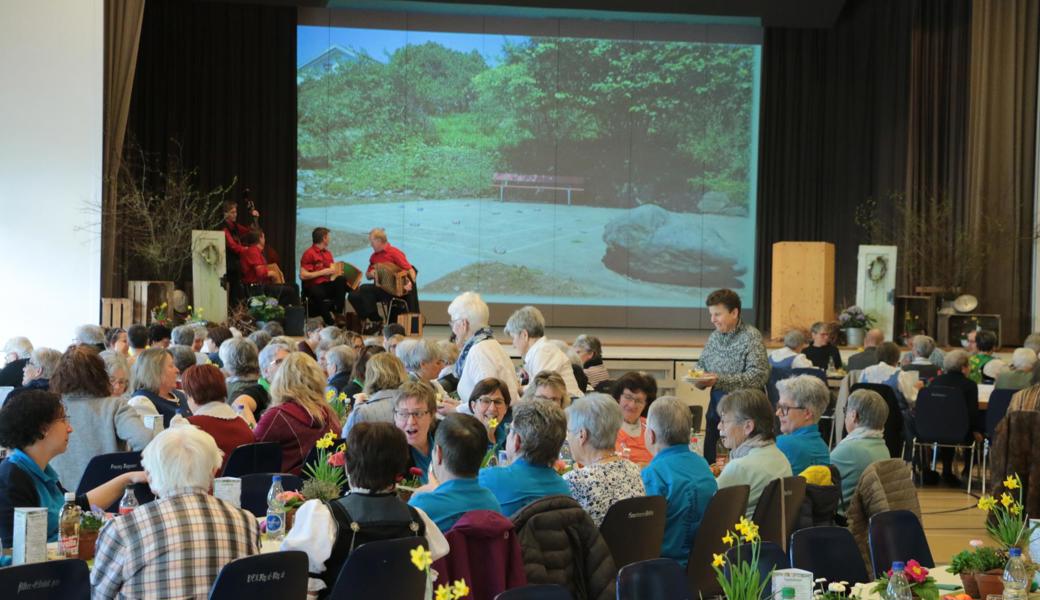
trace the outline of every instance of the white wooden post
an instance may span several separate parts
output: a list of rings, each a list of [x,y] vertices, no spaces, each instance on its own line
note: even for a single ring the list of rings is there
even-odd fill
[[[221,278],[226,274],[225,237],[223,231],[192,230],[192,255],[193,301],[194,307],[203,309],[202,318],[209,321],[222,322],[227,319],[228,292],[221,286]]]

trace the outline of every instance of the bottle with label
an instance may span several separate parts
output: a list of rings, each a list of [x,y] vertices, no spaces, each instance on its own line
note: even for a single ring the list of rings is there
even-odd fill
[[[272,483],[267,497],[268,507],[266,518],[266,533],[269,539],[274,540],[280,540],[284,538],[285,509],[284,504],[278,497],[283,491],[280,474],[272,476]]]
[[[1003,575],[1004,590],[1003,595],[1004,600],[1026,600],[1031,580],[1030,572],[1022,556],[1022,552],[1021,548],[1013,547],[1009,549],[1009,559],[1006,565]]]
[[[794,600],[796,595],[795,589],[791,587],[784,587],[781,592],[782,600]]]
[[[889,578],[884,600],[912,600],[912,594],[909,583],[905,574],[905,563],[897,561],[892,564],[892,574]]]
[[[76,503],[75,493],[65,492],[65,503],[59,514],[59,550],[63,558],[78,558],[79,550],[79,533],[82,510]]]
[[[132,486],[127,486],[123,496],[119,504],[118,511],[119,515],[125,515],[130,513],[139,506]]]

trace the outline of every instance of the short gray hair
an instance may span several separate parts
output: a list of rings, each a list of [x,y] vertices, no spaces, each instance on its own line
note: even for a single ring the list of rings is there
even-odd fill
[[[1023,347],[1033,350],[1035,353],[1040,354],[1040,333],[1032,333],[1026,337],[1023,343]]]
[[[104,351],[99,354],[105,364],[106,371],[109,377],[113,377],[119,369],[122,369],[126,378],[129,379],[130,373],[130,364],[124,355],[118,352],[112,351]]]
[[[779,380],[776,385],[780,395],[789,397],[800,407],[810,411],[815,421],[819,420],[825,413],[830,403],[830,392],[827,386],[820,378],[813,375],[800,375],[800,376]]]
[[[281,349],[291,353],[291,348],[284,344],[278,342],[272,341],[259,353],[258,362],[261,374],[264,374],[265,368],[271,364],[275,360],[275,356]],[[270,380],[272,378],[266,378]]]
[[[428,362],[439,359],[441,355],[438,345],[434,342],[426,338],[419,339],[409,338],[399,342],[396,348],[395,354],[403,363],[406,369],[410,372],[417,372],[421,367],[422,363]]]
[[[566,436],[567,420],[562,408],[552,401],[541,399],[520,400],[512,406],[513,419],[512,424],[513,431],[521,437],[522,443],[520,454],[523,458],[532,464],[539,465],[549,465],[557,459]]]
[[[539,338],[544,336],[545,320],[540,310],[533,306],[528,305],[521,308],[514,312],[508,319],[504,328],[505,333],[512,336],[526,330],[530,338]]]
[[[190,346],[178,345],[172,345],[167,348],[167,352],[172,356],[175,365],[181,374],[187,369],[197,363],[197,358]]]
[[[264,324],[262,329],[268,333],[273,338],[286,335],[283,326],[279,322],[275,321],[269,321]]]
[[[457,361],[460,351],[457,345],[450,340],[438,340],[437,345],[442,359],[448,364],[453,364]]]
[[[90,324],[85,324],[77,327],[74,336],[76,340],[79,344],[90,345],[105,345],[105,331],[101,326]]]
[[[876,391],[865,389],[857,389],[848,396],[845,410],[846,414],[852,411],[856,412],[858,422],[867,429],[883,430],[889,413],[889,409],[885,400]]]
[[[455,298],[449,305],[447,309],[449,316],[452,320],[464,320],[468,321],[470,330],[473,331],[487,326],[489,318],[489,310],[487,305],[478,293],[471,291],[467,291]]]
[[[313,317],[306,319],[304,326],[305,335],[310,335],[311,333],[318,332],[324,327],[324,320],[320,317]]]
[[[785,334],[784,339],[784,343],[785,347],[794,350],[806,345],[806,336],[800,329],[792,329]]]
[[[40,378],[50,379],[56,370],[63,353],[51,348],[41,347],[35,349],[31,354],[28,364],[35,366],[41,370]]]
[[[209,490],[213,481],[213,474],[222,464],[222,453],[211,435],[189,424],[176,424],[158,434],[145,448],[142,453],[142,466],[148,473],[150,487],[160,498],[179,489],[190,488]]]
[[[968,365],[969,359],[968,353],[962,349],[955,349],[945,354],[943,362],[943,370],[946,372],[958,372],[962,371],[964,367]]]
[[[357,358],[356,353],[352,347],[345,345],[340,345],[333,347],[326,351],[324,355],[326,365],[332,369],[334,373],[346,372],[350,373]]]
[[[217,352],[225,370],[233,376],[259,375],[258,351],[256,345],[248,338],[234,337],[223,342]]]
[[[758,435],[767,440],[775,439],[774,425],[775,417],[775,411],[763,391],[759,389],[740,389],[727,394],[719,401],[718,408],[719,415],[731,415],[738,421],[751,421],[755,424],[751,435]]]
[[[1023,371],[1031,371],[1037,362],[1037,354],[1032,350],[1028,348],[1018,348],[1013,352],[1012,359],[1012,364],[1013,368]]]
[[[929,358],[935,349],[935,342],[931,337],[924,335],[915,335],[912,339],[913,354],[918,357],[925,358]]]
[[[590,335],[583,334],[576,337],[573,347],[592,354],[594,359],[602,359],[602,344],[598,337]]]
[[[264,347],[272,341],[272,335],[265,330],[261,329],[251,333],[246,338],[254,343],[258,351],[262,351]]]
[[[654,431],[659,445],[668,447],[688,444],[692,422],[692,415],[688,406],[676,396],[663,396],[658,398],[649,406],[646,427]]]
[[[172,329],[171,336],[172,344],[184,346],[192,346],[196,338],[195,331],[193,327],[189,325],[180,325]]]
[[[577,433],[583,429],[588,432],[590,446],[598,450],[612,450],[615,446],[619,429],[622,423],[622,414],[617,401],[611,396],[600,393],[592,393],[574,400],[566,410],[568,421],[568,430]]]
[[[18,356],[19,359],[26,359],[30,357],[33,347],[30,341],[25,337],[19,336],[8,339],[5,344],[3,349],[5,354],[14,353]]]

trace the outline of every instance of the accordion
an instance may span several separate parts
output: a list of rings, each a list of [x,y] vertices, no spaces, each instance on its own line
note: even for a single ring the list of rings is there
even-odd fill
[[[395,264],[391,263],[378,263],[373,266],[375,285],[391,296],[402,297],[406,295],[405,284],[410,280],[408,272]]]

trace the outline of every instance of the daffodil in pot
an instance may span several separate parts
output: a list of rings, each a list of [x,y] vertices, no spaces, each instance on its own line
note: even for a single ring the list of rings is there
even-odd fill
[[[345,444],[340,444],[335,452],[331,451],[335,441],[335,434],[330,431],[315,443],[317,450],[317,460],[304,466],[302,470],[305,480],[301,491],[305,499],[316,499],[324,501],[329,501],[340,497],[347,480],[344,467],[345,463]]]
[[[1002,483],[1003,490],[998,498],[990,495],[983,495],[978,502],[978,508],[988,513],[986,524],[987,531],[992,539],[998,543],[1004,552],[1013,547],[1019,547],[1028,542],[1038,526],[1035,522],[1031,524],[1024,509],[1022,496],[1023,492],[1021,478],[1016,474],[1009,475]],[[1004,588],[1001,579],[1002,571],[999,567],[975,574],[979,586],[980,598],[987,594],[1000,594]],[[1030,562],[1030,568],[1035,572],[1036,568],[1035,563]],[[986,591],[996,589],[997,585],[1001,586],[999,591]],[[1015,497],[1010,492],[1018,492]]]
[[[732,548],[737,547],[733,560],[729,561],[724,554],[713,554],[712,567],[716,574],[717,580],[727,600],[761,600],[766,587],[771,583],[772,570],[764,578],[758,568],[761,540],[758,534],[758,526],[745,517],[741,517],[739,522],[734,527],[735,531],[728,531],[721,540]],[[750,550],[744,549],[742,544],[750,544]]]

